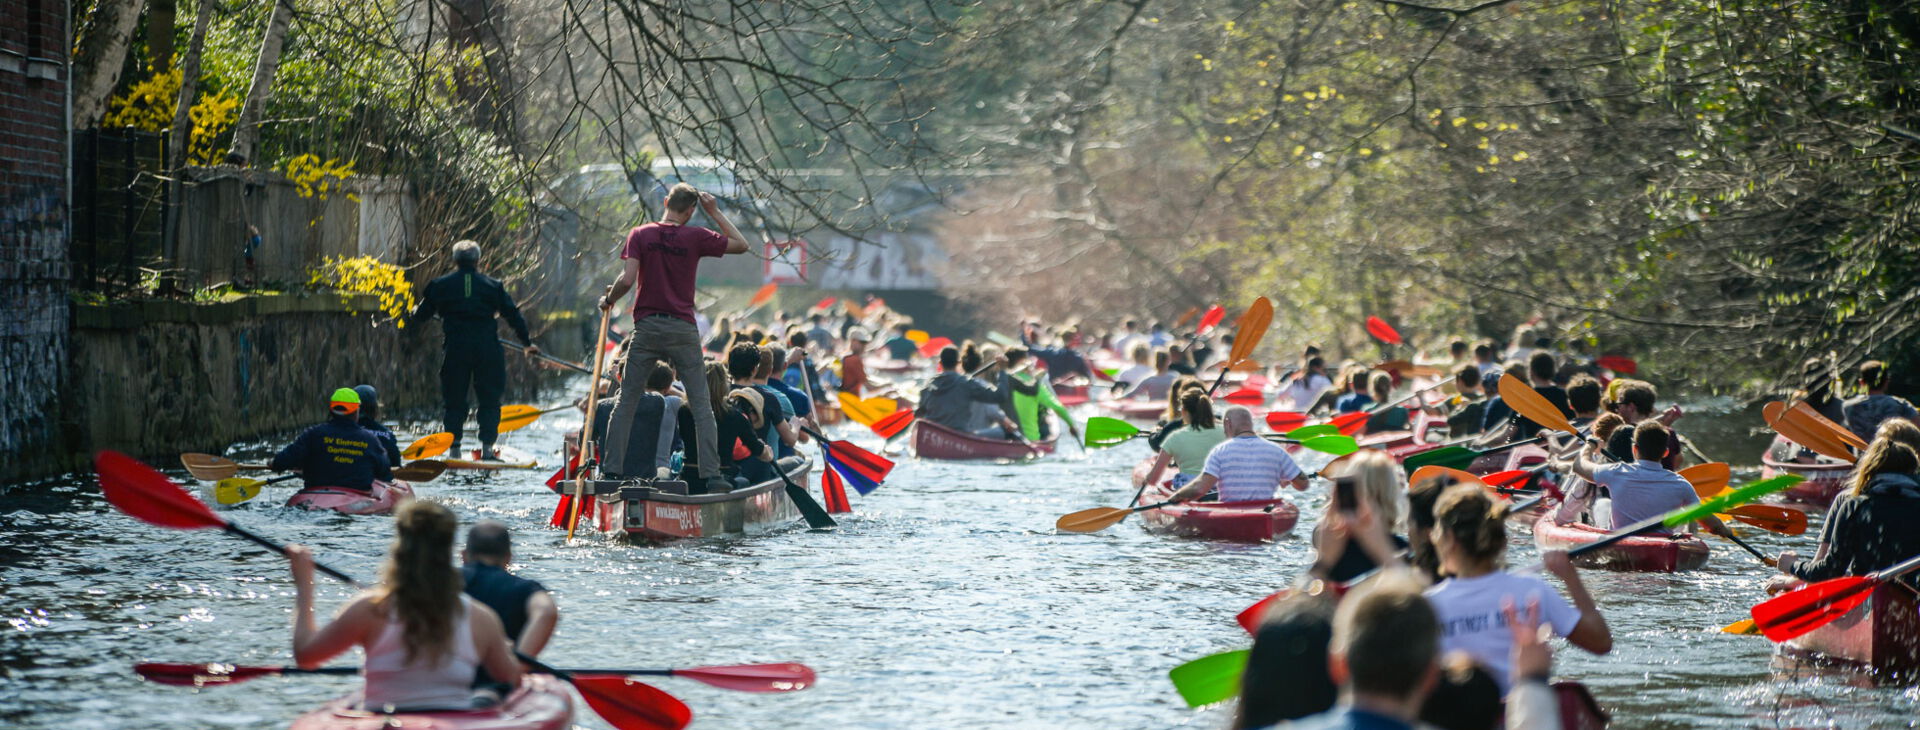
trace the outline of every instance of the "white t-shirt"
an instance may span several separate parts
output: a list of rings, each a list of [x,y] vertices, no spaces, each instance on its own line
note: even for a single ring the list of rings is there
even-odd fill
[[[1323,391],[1331,387],[1332,383],[1327,376],[1316,373],[1309,373],[1294,380],[1286,386],[1283,392],[1283,399],[1290,404],[1294,411],[1304,411],[1315,403]]]
[[[1136,364],[1123,370],[1115,376],[1115,381],[1132,385],[1140,383],[1154,375],[1154,370],[1150,365]]]
[[[1502,608],[1503,600],[1510,597],[1517,611],[1524,614],[1529,598],[1538,598],[1542,624],[1551,625],[1554,635],[1566,637],[1581,619],[1581,613],[1564,599],[1552,586],[1535,576],[1496,572],[1473,578],[1450,578],[1428,589],[1426,595],[1435,610],[1442,628],[1442,652],[1464,651],[1489,670],[1505,692],[1510,682],[1512,639]]]

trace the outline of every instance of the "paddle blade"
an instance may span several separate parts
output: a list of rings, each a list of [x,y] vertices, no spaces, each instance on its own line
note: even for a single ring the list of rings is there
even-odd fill
[[[1724,633],[1739,635],[1757,635],[1761,634],[1755,622],[1751,619],[1743,619],[1723,627],[1719,630]]]
[[[1690,466],[1677,472],[1693,486],[1698,496],[1702,499],[1710,498],[1719,494],[1727,489],[1731,475],[1728,464],[1715,462]]]
[[[1577,435],[1577,431],[1570,423],[1561,409],[1511,373],[1504,373],[1498,382],[1499,396],[1518,414],[1543,427]]]
[[[1753,607],[1750,613],[1757,627],[1769,640],[1783,642],[1799,636],[1841,617],[1868,599],[1878,581],[1866,576],[1847,576],[1819,582],[1781,595]]]
[[[912,329],[905,332],[905,337],[916,345],[923,345],[931,339],[931,335],[924,330]]]
[[[1342,435],[1326,435],[1300,440],[1303,447],[1316,451],[1336,456],[1343,456],[1356,452],[1360,447],[1352,436]]]
[[[761,306],[772,300],[778,289],[778,285],[774,283],[768,283],[759,288],[749,300],[748,307],[752,308]]]
[[[1304,427],[1308,416],[1302,413],[1280,411],[1267,413],[1265,417],[1266,422],[1271,430],[1281,433],[1287,433],[1290,438],[1301,438],[1288,432]]]
[[[1462,470],[1438,465],[1427,465],[1413,471],[1409,474],[1408,484],[1416,484],[1429,478],[1440,477],[1450,478],[1459,483],[1475,485],[1485,488],[1486,484],[1479,476]]]
[[[1849,449],[1847,442],[1840,439],[1832,432],[1815,422],[1803,417],[1796,417],[1785,403],[1776,401],[1767,404],[1763,409],[1763,416],[1771,427],[1791,441],[1824,456],[1853,463],[1857,458]]]
[[[1203,336],[1210,332],[1224,319],[1225,311],[1221,305],[1213,305],[1207,309],[1202,316],[1196,329],[1196,333]]]
[[[836,297],[828,296],[817,302],[810,308],[810,311],[820,311],[829,309],[832,305],[838,301]]]
[[[1238,694],[1242,677],[1251,651],[1243,649],[1216,654],[1187,662],[1169,671],[1169,676],[1177,691],[1190,707],[1199,707],[1231,699]]]
[[[898,411],[898,403],[890,399],[876,396],[863,399],[850,393],[842,392],[836,394],[843,412],[850,419],[862,425],[871,427],[877,420]]]
[[[1402,462],[1405,469],[1412,474],[1425,467],[1436,466],[1454,469],[1466,469],[1482,454],[1478,451],[1461,446],[1445,446],[1435,449],[1410,455]]]
[[[203,453],[183,453],[180,457],[181,463],[194,478],[209,481],[217,481],[234,477],[238,470],[238,464],[230,459]]]
[[[1366,321],[1365,328],[1375,338],[1386,344],[1397,345],[1402,343],[1402,337],[1392,326],[1377,316],[1369,316]]]
[[[672,676],[691,679],[713,686],[737,691],[752,692],[787,692],[804,690],[816,682],[815,672],[805,664],[791,663],[773,664],[702,667],[672,670]]]
[[[859,475],[876,483],[884,482],[887,477],[895,466],[894,462],[848,441],[832,441],[829,445],[832,450],[835,461],[849,468]]]
[[[1600,367],[1624,375],[1637,375],[1637,362],[1631,358],[1614,355],[1604,355],[1597,358],[1596,363]]]
[[[919,352],[923,357],[932,358],[937,357],[941,351],[943,349],[954,344],[949,338],[943,337],[936,337],[927,341],[919,346]]]
[[[1084,431],[1084,444],[1090,447],[1100,447],[1116,445],[1133,438],[1140,433],[1140,429],[1122,420],[1103,416],[1095,416],[1088,419]]]
[[[135,672],[147,681],[170,686],[200,687],[233,684],[260,677],[282,674],[282,667],[250,666],[239,666],[215,663],[139,663],[134,666]]]
[[[840,303],[847,314],[857,320],[865,319],[866,313],[864,307],[850,300],[842,300]]]
[[[452,433],[440,432],[423,437],[410,444],[402,453],[403,458],[409,461],[432,458],[446,452],[451,446],[455,438]]]
[[[230,506],[246,502],[258,496],[266,482],[262,480],[235,477],[221,480],[215,484],[213,492],[216,502],[224,506]]]
[[[1078,533],[1091,533],[1100,531],[1119,523],[1132,513],[1131,509],[1100,507],[1080,511],[1063,516],[1056,521],[1056,530]]]
[[[1329,421],[1341,434],[1352,436],[1358,435],[1364,429],[1370,414],[1362,412],[1355,412],[1338,416]]]
[[[1749,504],[1736,507],[1728,512],[1727,516],[1746,524],[1779,534],[1794,536],[1804,534],[1808,526],[1806,514],[1801,510],[1775,505]]]
[[[1227,363],[1229,367],[1248,358],[1270,325],[1273,314],[1272,304],[1265,296],[1256,299],[1242,315],[1237,325],[1233,343]]]
[[[534,423],[542,414],[541,409],[533,405],[516,404],[501,407],[498,428],[498,433],[507,433]]]
[[[1851,430],[1827,418],[1803,401],[1799,401],[1790,406],[1784,416],[1790,419],[1801,420],[1831,433],[1845,444],[1859,450],[1865,450],[1870,445]]]
[[[1249,387],[1243,387],[1224,396],[1223,399],[1232,404],[1247,406],[1256,406],[1265,402],[1265,396],[1260,389]]]
[[[915,419],[914,410],[899,410],[876,421],[869,428],[884,439],[891,439],[903,432]]]
[[[1534,473],[1527,470],[1507,470],[1488,475],[1482,478],[1482,481],[1490,486],[1501,487],[1510,489],[1519,488]]]
[[[393,470],[393,475],[397,479],[413,482],[431,481],[445,472],[448,467],[444,461],[428,459],[414,461]]]
[[[1283,433],[1286,438],[1302,440],[1319,436],[1340,435],[1339,428],[1330,424],[1317,424],[1310,426],[1302,426]]]
[[[602,719],[619,730],[681,730],[691,722],[692,712],[685,704],[668,693],[646,684],[626,677],[614,676],[575,676],[572,682],[578,692]]]
[[[1256,634],[1264,618],[1269,607],[1285,597],[1291,592],[1286,588],[1262,599],[1244,609],[1236,615],[1236,622],[1250,634]]]
[[[227,523],[181,486],[137,459],[115,451],[100,451],[94,458],[95,469],[105,497],[110,504],[135,519],[158,526],[177,529],[224,528]]]

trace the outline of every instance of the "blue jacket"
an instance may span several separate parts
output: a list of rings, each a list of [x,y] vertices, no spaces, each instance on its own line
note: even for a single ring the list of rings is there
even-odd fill
[[[308,487],[339,487],[367,491],[375,480],[387,481],[393,478],[385,450],[377,435],[360,427],[352,415],[332,416],[327,422],[309,428],[274,457],[270,465],[277,470],[300,470],[304,484]]]

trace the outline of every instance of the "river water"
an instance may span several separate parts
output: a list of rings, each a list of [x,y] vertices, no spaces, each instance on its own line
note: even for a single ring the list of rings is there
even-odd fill
[[[543,658],[556,665],[655,667],[798,661],[817,669],[819,685],[798,694],[740,694],[669,678],[656,683],[693,707],[696,727],[1095,727],[1112,728],[1223,727],[1231,708],[1187,709],[1166,680],[1165,671],[1183,661],[1249,643],[1231,617],[1245,605],[1284,584],[1310,561],[1305,536],[1326,500],[1324,483],[1307,492],[1296,536],[1271,545],[1242,546],[1148,536],[1132,521],[1093,536],[1052,534],[1053,519],[1078,508],[1126,503],[1128,469],[1146,453],[1138,442],[1088,454],[1066,445],[1063,454],[1024,466],[901,461],[886,486],[855,503],[835,532],[808,532],[800,525],[768,535],[700,541],[661,548],[630,547],[591,536],[571,544],[544,524],[556,498],[540,484],[545,471],[447,476],[419,488],[421,496],[448,502],[464,520],[497,517],[516,528],[518,571],[553,588],[564,613],[559,633]],[[205,661],[277,665],[289,662],[291,592],[282,560],[215,532],[180,532],[148,527],[112,511],[86,477],[9,487],[0,502],[0,611],[13,627],[0,636],[0,725],[27,728],[209,728],[281,726],[353,685],[352,678],[278,677],[200,691],[145,684],[129,668],[138,661]],[[1723,635],[1714,629],[1744,616],[1767,570],[1736,549],[1719,542],[1706,570],[1680,575],[1585,573],[1616,635],[1613,654],[1597,658],[1560,645],[1556,671],[1587,683],[1620,727],[1912,727],[1920,715],[1920,696],[1913,688],[1859,688],[1849,677],[1769,669],[1771,645],[1763,638]],[[259,500],[229,512],[234,521],[269,537],[313,545],[321,560],[371,580],[390,534],[390,519],[312,515],[277,506],[290,491],[272,486]],[[1736,464],[1736,477],[1750,477],[1763,442],[1754,413],[1704,401],[1682,425],[1711,455]],[[554,463],[562,432],[578,426],[578,416],[559,412],[513,435],[511,443]],[[1813,537],[1786,538],[1748,530],[1763,549],[1812,548]],[[331,612],[349,593],[341,584],[321,584],[321,611]],[[1535,552],[1525,531],[1515,531],[1511,562],[1531,563]],[[235,450],[244,456],[268,453],[264,442]],[[582,707],[580,726],[606,727]],[[846,432],[854,441],[878,448],[876,438]]]

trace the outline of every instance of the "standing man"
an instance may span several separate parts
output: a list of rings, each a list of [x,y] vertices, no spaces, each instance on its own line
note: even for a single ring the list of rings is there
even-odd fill
[[[540,350],[532,344],[528,328],[513,298],[499,281],[476,271],[482,253],[478,243],[463,239],[452,246],[452,257],[457,271],[430,281],[416,310],[407,319],[412,324],[436,315],[441,318],[444,337],[443,361],[441,369],[444,427],[454,438],[449,452],[459,454],[463,428],[468,414],[467,395],[470,386],[478,405],[477,418],[481,460],[493,460],[505,380],[505,358],[497,335],[496,315],[503,317],[523,344],[525,354],[536,355]]]
[[[655,360],[667,360],[679,374],[705,373],[701,338],[696,323],[693,301],[699,259],[748,252],[748,241],[718,208],[714,196],[681,182],[669,191],[661,220],[632,229],[621,254],[624,269],[599,302],[601,310],[608,310],[635,285],[633,342],[624,368],[606,443],[626,443],[639,400],[626,394],[640,394]],[[711,494],[727,491],[730,485],[720,476],[717,431],[712,409],[695,407],[692,411],[700,475]],[[690,403],[709,403],[706,379],[689,375],[682,380]],[[611,473],[625,473],[624,450],[614,449],[607,453],[602,468]],[[688,225],[696,203],[724,233]]]

